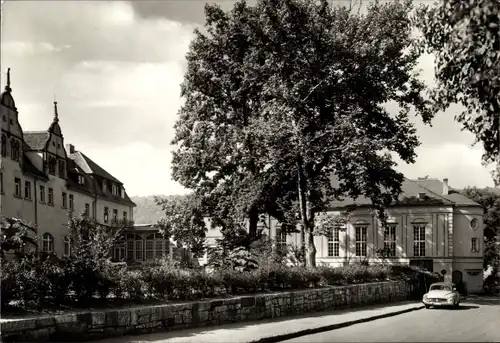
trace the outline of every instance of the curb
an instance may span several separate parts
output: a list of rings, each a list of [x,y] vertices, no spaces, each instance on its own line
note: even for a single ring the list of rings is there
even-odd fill
[[[355,320],[324,326],[310,329],[305,329],[300,331],[268,337],[262,338],[249,343],[274,343],[299,337],[338,329],[350,326],[356,324],[368,322],[373,321],[379,319],[390,317],[422,309],[425,307],[421,305],[411,308],[397,311]]]

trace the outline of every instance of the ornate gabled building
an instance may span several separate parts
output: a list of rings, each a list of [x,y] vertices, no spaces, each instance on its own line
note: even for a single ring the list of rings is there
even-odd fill
[[[106,226],[125,226],[133,230],[133,209],[135,205],[126,193],[123,183],[105,170],[83,153],[70,144],[65,145],[64,138],[59,121],[57,102],[54,102],[54,118],[47,131],[23,132],[18,119],[18,113],[12,93],[9,70],[7,74],[7,83],[0,99],[0,126],[1,130],[0,161],[0,211],[3,216],[20,218],[34,224],[36,228],[39,241],[39,249],[63,255],[71,254],[71,242],[69,238],[68,215],[72,211],[75,215],[84,214],[94,219],[100,224]],[[115,248],[113,254],[116,260],[126,260],[125,241],[123,245]]]

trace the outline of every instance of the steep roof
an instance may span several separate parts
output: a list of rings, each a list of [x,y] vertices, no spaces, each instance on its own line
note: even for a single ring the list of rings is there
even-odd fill
[[[50,136],[50,133],[46,131],[27,131],[23,133],[24,140],[27,145],[28,145],[30,151],[31,150],[37,150],[35,151],[43,150]]]
[[[108,179],[121,185],[123,184],[120,181],[105,170],[87,156],[81,152],[76,151],[68,156],[75,161],[82,170],[86,173],[90,174],[94,174],[103,178]]]
[[[24,154],[23,155],[23,164],[22,162],[23,173],[27,173],[42,179],[47,180],[48,180],[48,178],[44,173],[34,166],[30,159]]]

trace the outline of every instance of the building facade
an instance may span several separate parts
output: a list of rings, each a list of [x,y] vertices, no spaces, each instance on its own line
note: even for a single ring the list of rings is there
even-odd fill
[[[370,200],[363,197],[332,202],[327,214],[339,215],[353,207],[345,225],[333,228],[324,236],[315,236],[316,256],[317,263],[335,266],[365,261],[371,264],[380,263],[396,265],[407,264],[418,265],[435,272],[444,274],[444,279],[458,283],[464,281],[468,292],[478,292],[482,290],[483,282],[483,207],[460,194],[449,189],[447,179],[442,181],[435,179],[423,178],[415,180],[405,179],[402,186],[402,193],[398,204],[386,209],[388,216],[387,224],[383,226],[371,209]],[[268,218],[268,223],[260,228],[270,237],[276,240],[277,245],[302,245],[303,238],[300,233],[286,233],[281,230],[280,223],[272,218]],[[217,238],[221,237],[220,230],[211,226],[208,218],[207,246],[214,245]],[[383,249],[387,252],[382,256],[379,249]],[[200,259],[200,263],[206,263],[206,258]]]
[[[67,255],[71,253],[71,243],[68,225],[69,214],[84,215],[95,220],[103,227],[127,227],[127,233],[120,244],[113,249],[113,259],[124,262],[132,257],[144,260],[151,255],[151,247],[155,258],[168,253],[169,245],[156,235],[142,237],[142,232],[136,233],[142,240],[136,239],[133,217],[134,204],[129,197],[122,182],[113,176],[87,156],[70,144],[65,144],[64,137],[59,121],[57,103],[54,101],[54,117],[47,130],[30,132],[23,131],[19,122],[19,114],[15,104],[10,83],[10,72],[8,72],[5,90],[0,97],[0,211],[2,216],[20,218],[32,224],[36,228],[39,243],[37,249],[48,252],[53,252],[59,255]]]

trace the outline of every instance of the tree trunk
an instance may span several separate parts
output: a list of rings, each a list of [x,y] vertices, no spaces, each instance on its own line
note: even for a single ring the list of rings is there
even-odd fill
[[[256,209],[256,208],[253,207],[250,211],[249,216],[249,235],[251,242],[255,241],[257,238],[257,229],[259,218],[259,214]]]
[[[297,164],[298,170],[298,188],[300,212],[301,219],[306,241],[305,250],[305,266],[315,268],[316,266],[316,250],[314,242],[314,237],[313,233],[314,229],[314,220],[311,206],[310,193],[308,186],[307,179],[302,166],[300,162]]]

